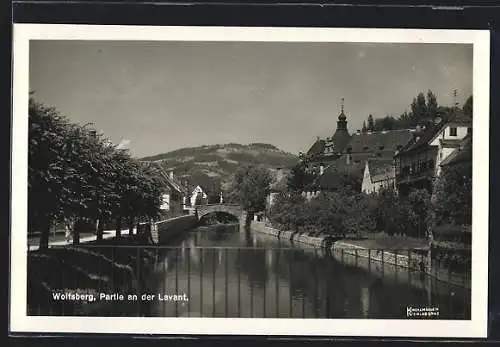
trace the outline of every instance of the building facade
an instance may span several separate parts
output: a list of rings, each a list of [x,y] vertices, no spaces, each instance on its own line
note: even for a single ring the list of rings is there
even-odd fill
[[[142,161],[141,165],[153,166],[158,172],[163,183],[162,203],[160,207],[162,218],[166,218],[179,215],[184,214],[184,205],[185,199],[188,193],[187,188],[180,180],[176,178],[173,171],[171,170],[167,172],[158,162],[152,162]]]
[[[433,184],[441,169],[441,163],[460,146],[461,141],[469,134],[471,137],[472,131],[472,119],[464,114],[460,109],[456,108],[452,110],[448,119],[437,119],[433,122],[426,122],[420,125],[417,129],[414,139],[398,152],[394,157],[395,161],[396,185],[398,191],[406,196],[412,188],[421,189],[426,189],[431,193],[433,188]]]
[[[403,148],[413,139],[415,130],[411,129],[392,130],[373,132],[369,131],[365,132],[357,131],[353,134],[350,134],[347,127],[347,116],[344,111],[344,107],[342,102],[341,111],[338,117],[337,128],[332,136],[324,139],[318,138],[306,153],[302,155],[301,159],[307,163],[307,167],[309,171],[317,174],[315,188],[305,194],[311,196],[315,196],[319,190],[327,190],[337,185],[339,181],[339,172],[350,172],[361,180],[364,175],[366,162],[369,160],[387,160],[392,161],[395,153]]]

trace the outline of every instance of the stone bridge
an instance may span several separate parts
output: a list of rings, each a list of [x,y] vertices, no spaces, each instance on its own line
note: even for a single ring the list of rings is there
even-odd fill
[[[199,220],[204,216],[210,213],[219,212],[229,214],[241,220],[241,218],[244,214],[243,208],[239,205],[231,204],[208,204],[206,205],[200,205],[196,206],[196,214]]]

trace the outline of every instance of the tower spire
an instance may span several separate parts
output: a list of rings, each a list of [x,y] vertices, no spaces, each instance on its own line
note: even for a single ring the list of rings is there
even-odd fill
[[[341,101],[341,111],[338,117],[337,126],[337,130],[347,130],[347,118],[344,112],[344,99],[342,96]]]
[[[453,92],[453,107],[458,107],[457,96],[457,89],[454,89]]]

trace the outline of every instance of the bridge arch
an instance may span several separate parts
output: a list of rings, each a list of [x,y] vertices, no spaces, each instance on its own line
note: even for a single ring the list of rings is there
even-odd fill
[[[228,214],[234,216],[241,221],[241,218],[244,214],[243,210],[240,205],[226,204],[209,204],[205,205],[200,205],[196,206],[196,213],[198,221],[204,216],[211,213],[218,212]]]

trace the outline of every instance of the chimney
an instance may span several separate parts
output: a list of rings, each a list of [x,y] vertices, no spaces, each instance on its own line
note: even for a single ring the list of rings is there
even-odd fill
[[[169,171],[169,175],[170,179],[174,179],[174,175],[173,171]]]
[[[320,175],[323,175],[324,171],[324,165],[322,164],[320,164]]]
[[[347,154],[346,159],[346,164],[349,165],[350,165],[351,161],[351,154]]]

